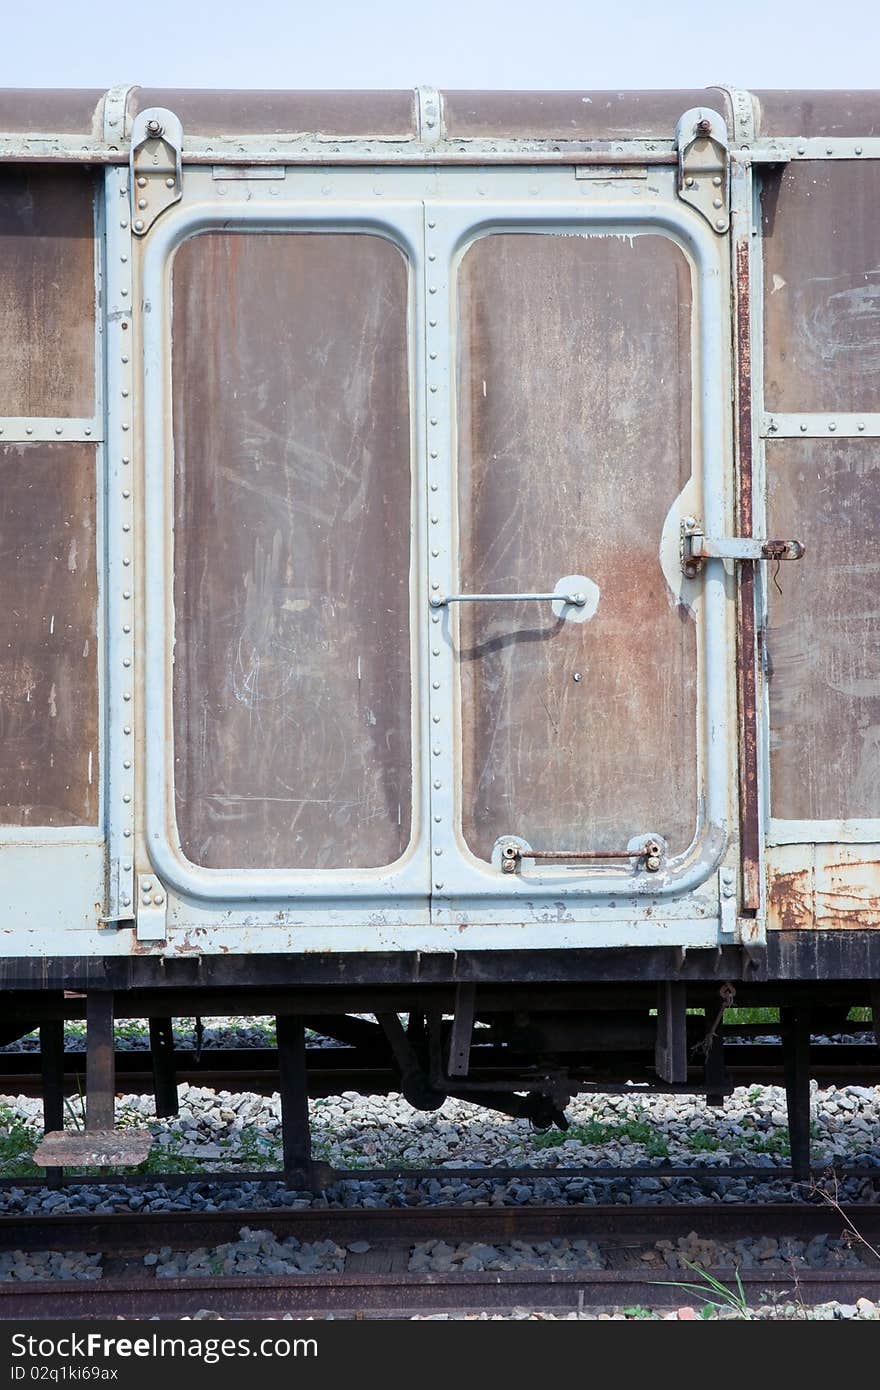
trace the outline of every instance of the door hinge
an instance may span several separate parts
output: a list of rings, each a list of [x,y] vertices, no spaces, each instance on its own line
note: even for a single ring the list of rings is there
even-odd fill
[[[698,522],[692,518],[685,518],[681,525],[681,563],[684,574],[689,578],[696,576],[703,567],[706,559],[717,559],[737,561],[799,561],[805,553],[805,545],[797,540],[782,540],[747,537],[714,537],[706,535]]]
[[[717,234],[724,234],[730,226],[730,174],[728,133],[726,123],[719,113],[708,108],[692,108],[683,114],[676,127],[676,142],[678,150],[678,196],[701,214]]]
[[[137,874],[136,938],[140,941],[163,941],[166,937],[167,893],[163,885],[154,874]]]
[[[172,111],[162,108],[148,108],[138,114],[133,123],[130,157],[130,177],[129,188],[131,207],[132,231],[142,237],[163,212],[182,197],[182,155],[183,133],[181,122]]]

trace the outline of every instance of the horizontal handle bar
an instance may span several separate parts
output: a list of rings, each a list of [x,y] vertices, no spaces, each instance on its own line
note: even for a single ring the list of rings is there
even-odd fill
[[[587,599],[584,593],[565,594],[557,592],[548,593],[513,593],[491,594],[460,594],[444,596],[434,595],[430,596],[430,606],[437,608],[454,603],[476,602],[539,601],[561,602],[580,607],[586,606]]]

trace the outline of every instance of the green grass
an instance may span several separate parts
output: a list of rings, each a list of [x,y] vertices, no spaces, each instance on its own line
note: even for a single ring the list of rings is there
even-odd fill
[[[41,1171],[33,1162],[33,1153],[41,1137],[40,1131],[26,1124],[8,1106],[0,1105],[0,1172],[4,1177],[35,1176]]]
[[[650,1122],[638,1118],[619,1122],[603,1122],[596,1120],[573,1126],[566,1132],[555,1130],[534,1135],[532,1141],[533,1145],[540,1149],[559,1147],[572,1139],[587,1146],[600,1146],[614,1142],[626,1142],[643,1145],[649,1157],[668,1157],[669,1151],[667,1142]]]

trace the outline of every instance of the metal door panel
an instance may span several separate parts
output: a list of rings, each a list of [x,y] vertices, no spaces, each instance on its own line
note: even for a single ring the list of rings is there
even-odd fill
[[[696,632],[693,672],[679,659],[680,680],[697,683],[693,733],[682,733],[685,751],[693,750],[699,823],[695,834],[685,834],[682,826],[660,873],[638,872],[628,860],[614,866],[562,867],[529,864],[527,873],[501,876],[497,841],[491,864],[479,859],[467,844],[468,829],[485,854],[485,835],[463,823],[461,782],[475,779],[466,770],[475,703],[462,652],[475,656],[475,624],[488,621],[485,655],[493,659],[492,642],[504,649],[503,624],[493,617],[461,619],[462,605],[442,607],[431,614],[431,781],[434,915],[439,920],[478,907],[482,915],[488,898],[499,921],[510,915],[542,912],[545,899],[581,900],[585,903],[624,897],[633,902],[685,895],[704,883],[719,865],[733,837],[731,809],[736,804],[731,780],[736,765],[732,689],[731,569],[716,561],[695,582],[682,578],[679,555],[680,521],[695,511],[709,528],[731,535],[733,501],[728,393],[727,246],[673,202],[611,198],[589,207],[505,203],[502,214],[489,215],[476,207],[428,207],[426,297],[428,315],[428,379],[427,378],[430,513],[429,593],[433,602],[468,590],[470,579],[500,587],[507,562],[510,590],[552,588],[560,575],[522,573],[505,560],[493,571],[492,533],[503,537],[505,514],[516,518],[511,535],[528,512],[521,497],[506,514],[502,501],[489,507],[473,574],[462,568],[462,535],[473,525],[473,516],[456,513],[457,459],[461,452],[460,417],[456,423],[455,352],[466,330],[455,320],[459,275],[478,237],[547,237],[563,247],[570,237],[620,237],[636,245],[642,235],[668,238],[691,267],[694,310],[693,477],[669,491],[663,516],[602,517],[597,553],[605,552],[608,575],[619,548],[621,575],[647,558],[652,545],[654,571],[662,569],[673,614],[678,602],[693,610]],[[540,847],[597,849],[620,825],[600,827],[598,846],[591,809],[568,835],[568,844]],[[507,632],[523,634],[518,646],[530,646],[548,618],[526,617],[525,606],[504,607]],[[490,713],[477,737],[491,758],[491,740],[500,724]],[[503,481],[505,466],[489,456],[486,483]],[[517,420],[512,381],[508,440],[512,450]],[[644,663],[650,650],[634,633],[633,661]],[[534,709],[525,713],[517,736],[529,743]],[[664,757],[680,731],[664,730]],[[571,781],[568,814],[577,803],[576,782]],[[565,572],[592,575],[574,560]],[[638,615],[638,595],[632,594],[632,626]],[[602,680],[600,659],[590,663],[596,679]],[[531,698],[540,702],[540,672]],[[633,825],[633,833],[662,827]],[[550,781],[545,801],[552,819]],[[639,693],[638,702],[650,703],[651,693]],[[539,553],[546,528],[539,523]],[[679,617],[672,626],[680,642]]]
[[[173,555],[156,540],[169,531],[174,496],[173,475],[174,444],[173,429],[174,374],[168,353],[172,320],[171,294],[173,254],[189,238],[222,227],[224,234],[261,236],[270,233],[315,233],[341,237],[383,238],[396,257],[402,252],[409,263],[410,280],[418,273],[420,216],[417,206],[386,206],[381,218],[366,219],[360,206],[335,204],[331,215],[324,206],[254,199],[246,187],[237,205],[231,200],[217,206],[182,207],[164,218],[151,235],[144,254],[143,286],[152,311],[145,319],[144,339],[146,551],[146,663],[145,699],[148,736],[145,749],[147,839],[153,866],[167,884],[194,897],[233,904],[317,900],[329,905],[393,897],[400,906],[426,898],[428,883],[428,848],[425,836],[424,782],[419,764],[424,736],[422,725],[425,700],[419,697],[420,664],[414,635],[408,669],[387,675],[381,667],[389,648],[379,630],[380,611],[386,619],[389,606],[398,613],[386,627],[384,638],[405,620],[408,606],[411,634],[415,634],[422,597],[417,539],[423,532],[415,519],[423,515],[423,484],[417,444],[419,411],[418,394],[411,392],[411,438],[395,441],[389,464],[388,439],[373,438],[383,477],[366,468],[359,484],[359,457],[333,457],[331,471],[337,466],[350,475],[337,498],[359,529],[352,545],[341,544],[339,535],[328,536],[322,546],[304,530],[299,533],[297,561],[305,553],[311,556],[307,597],[318,602],[326,649],[320,701],[327,724],[320,746],[318,729],[310,743],[307,727],[315,712],[304,698],[297,709],[274,655],[276,641],[285,643],[284,631],[269,632],[263,655],[276,664],[268,679],[270,735],[253,759],[248,757],[247,739],[251,709],[237,725],[233,691],[227,690],[215,650],[206,655],[206,643],[192,642],[186,656],[181,657],[183,670],[176,688],[178,713],[185,710],[196,681],[197,700],[207,701],[219,718],[218,735],[208,760],[207,776],[222,784],[224,777],[230,778],[229,789],[245,784],[264,808],[252,817],[243,837],[221,829],[211,848],[211,828],[203,818],[183,827],[185,843],[176,824],[175,779],[172,764],[175,678],[171,639],[174,617],[172,574]],[[241,567],[244,550],[262,553],[269,570],[276,560],[281,567],[270,586],[271,592],[252,605],[251,612],[258,635],[276,610],[289,600],[295,613],[305,611],[294,592],[298,581],[290,575],[295,560],[278,518],[291,515],[290,499],[275,497],[275,510],[250,489],[239,515],[225,520],[241,527],[244,536],[220,543],[221,563],[211,560],[211,527],[217,525],[216,491],[205,490],[204,468],[212,469],[197,429],[199,420],[206,424],[209,440],[232,462],[232,487],[253,482],[253,453],[265,454],[256,443],[261,429],[284,434],[291,425],[286,398],[276,391],[273,418],[272,383],[278,385],[284,364],[272,364],[256,388],[249,417],[246,400],[233,399],[226,410],[218,406],[218,419],[208,422],[207,398],[226,383],[233,398],[242,396],[242,366],[259,335],[259,322],[239,312],[224,327],[234,337],[199,364],[197,352],[191,353],[188,365],[195,396],[189,407],[180,393],[177,398],[179,420],[184,409],[192,410],[192,418],[178,428],[177,443],[201,464],[202,503],[209,504],[200,535],[188,526],[180,533],[192,541],[197,553],[191,566],[184,545],[180,551],[183,567],[178,576],[179,596],[184,604],[176,616],[197,635],[205,614],[198,593],[186,593],[189,584],[216,588],[206,607],[221,626],[211,628],[211,644],[222,634],[224,620],[247,619],[247,573],[254,577],[254,568]],[[287,839],[289,854],[286,864],[284,830],[265,794],[273,795],[282,781],[288,789],[283,795],[309,797],[323,803],[340,789],[314,759],[344,741],[338,728],[334,734],[332,699],[328,705],[328,687],[337,674],[333,664],[344,666],[341,705],[363,704],[364,725],[350,751],[352,764],[363,764],[379,737],[384,749],[390,737],[397,742],[397,767],[401,745],[412,749],[412,806],[402,809],[403,785],[393,785],[382,770],[371,780],[356,765],[341,798],[366,802],[365,827],[372,818],[384,829],[384,841],[365,832],[359,841],[355,822],[348,852],[343,849],[332,868],[332,848],[327,848],[333,822],[322,809],[318,840],[297,851],[294,813],[285,812],[292,830]],[[353,386],[324,363],[321,353],[332,349],[332,335],[312,341],[312,360],[323,382],[321,402],[305,406],[298,381],[292,384],[289,401],[308,416],[306,435],[323,410],[334,452],[345,437],[346,390]],[[410,530],[414,538],[411,564],[401,555],[395,559],[381,533],[381,516],[396,507],[401,508],[404,538]],[[274,486],[285,488],[297,471],[286,467],[285,450],[296,452],[296,441],[285,441],[278,456],[265,455],[266,468],[256,488],[271,493]],[[414,379],[420,370],[420,308],[410,285],[406,300],[406,332],[410,346],[409,372]],[[294,654],[288,649],[294,692],[303,695],[301,678],[308,651],[308,636]],[[364,681],[386,702],[380,714],[385,724],[372,726],[366,716]],[[380,530],[364,531],[362,512],[366,510],[362,485],[369,474],[372,478],[374,510]],[[337,635],[345,626],[344,618],[334,629],[335,608],[343,609],[353,601],[358,620],[347,628],[340,649]],[[404,459],[408,470],[411,441],[413,488],[401,499],[398,495]],[[352,565],[357,552],[367,566],[379,567],[379,583],[371,583],[366,571],[355,575]],[[308,276],[301,283],[311,306],[303,311],[317,324],[319,309]],[[191,522],[184,488],[177,493],[178,522]],[[301,369],[310,349],[298,339],[289,343],[295,368],[297,350]],[[252,265],[258,285],[271,290],[264,263]],[[348,448],[356,450],[365,443],[355,424],[350,425]],[[196,760],[184,773],[184,788],[203,775]],[[353,643],[355,636],[375,649],[362,654],[360,672]],[[334,490],[325,480],[314,495],[329,505]],[[376,419],[381,423],[390,403],[387,398],[378,402]],[[197,845],[207,862],[199,864],[186,852]],[[392,391],[397,402],[409,383],[398,380]],[[363,353],[375,352],[375,344],[357,342]],[[235,673],[226,662],[225,679],[235,684]],[[236,407],[242,412],[242,429],[235,429]],[[214,304],[209,313],[223,315],[228,308]],[[203,662],[202,675],[195,674],[192,662]],[[295,279],[307,266],[288,268]],[[392,864],[381,864],[383,854],[395,855]],[[371,280],[365,276],[364,296],[369,296]],[[253,262],[255,250],[249,248],[244,259]],[[232,589],[224,590],[232,567]],[[220,647],[228,656],[232,649],[221,641]],[[259,644],[250,643],[250,661]],[[344,326],[341,319],[335,329],[337,338]],[[393,851],[408,840],[402,855]],[[326,457],[316,471],[328,470]],[[361,595],[353,594],[353,585],[361,585]],[[314,643],[320,635],[316,628],[310,635]],[[267,830],[266,842],[260,849],[259,840]],[[233,698],[232,716],[225,703]],[[404,715],[399,711],[402,701],[408,708]],[[332,413],[332,401],[337,401],[335,420]],[[281,548],[272,560],[272,547]],[[381,316],[372,315],[375,328]],[[242,693],[249,698],[246,681]]]

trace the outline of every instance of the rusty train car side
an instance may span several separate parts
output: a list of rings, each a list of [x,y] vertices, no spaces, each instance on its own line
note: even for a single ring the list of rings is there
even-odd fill
[[[648,1048],[657,1084],[688,1084],[695,1008],[714,1019],[720,998],[783,1007],[793,1107],[804,1094],[810,1022],[880,1003],[880,612],[873,597],[880,495],[880,98],[875,93],[696,91],[537,93],[160,92],[124,86],[108,92],[0,92],[0,874],[0,986],[9,1032],[86,1009],[97,1049],[117,1013],[173,1014],[257,1008],[278,1013],[283,1077],[302,1099],[303,1018],[319,1015],[349,1041],[351,1013],[369,1013],[415,1104],[455,1093],[551,1119],[584,1078],[615,1074],[595,1053],[597,1015],[613,1036]],[[493,1089],[469,1075],[474,1022],[489,1023],[504,1055]]]

